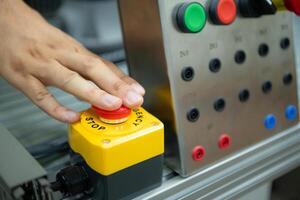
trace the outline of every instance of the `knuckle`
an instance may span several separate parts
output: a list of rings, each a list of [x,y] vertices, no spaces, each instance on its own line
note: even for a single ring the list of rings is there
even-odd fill
[[[51,80],[51,76],[50,78],[48,70],[39,69],[37,73],[37,77],[39,78],[41,82],[45,83],[46,85],[50,84]]]
[[[99,65],[99,60],[97,59],[92,57],[88,57],[83,63],[83,65],[87,74],[92,74],[96,71],[94,70],[97,70],[97,66]]]
[[[47,85],[52,83],[53,76],[52,78],[51,74],[53,74],[54,69],[53,65],[54,66],[50,61],[46,60],[43,62],[39,62],[39,63],[34,65],[31,70],[31,74],[33,74],[42,82]]]
[[[11,60],[11,63],[10,63],[12,67],[13,70],[17,71],[21,69],[22,67],[23,69],[24,64],[24,60],[23,58],[18,56],[14,56]]]
[[[94,58],[93,57],[89,57],[85,59],[83,63],[84,67],[87,67],[88,68],[95,65],[95,63],[96,65],[98,61]]]
[[[54,107],[49,111],[53,116],[58,116],[63,110],[63,109],[60,105],[58,105]]]
[[[44,56],[42,51],[38,48],[32,47],[34,48],[28,48],[27,50],[29,55],[34,58],[39,59],[44,59],[45,56]]]
[[[93,99],[94,99],[95,95],[99,94],[99,89],[95,87],[94,87],[87,89],[86,94],[89,100],[90,98],[90,100]]]
[[[22,38],[24,43],[23,44],[23,48],[27,49],[25,50],[32,49],[36,49],[38,47],[38,43],[39,43],[36,39],[29,37],[26,37]]]
[[[123,81],[121,80],[116,81],[113,85],[113,89],[114,91],[118,91],[122,90],[122,87],[123,89],[125,85]]]
[[[63,107],[60,105],[56,105],[52,107],[48,107],[44,108],[45,110],[48,114],[56,119],[61,121],[66,122],[66,121],[62,115],[62,114],[65,110],[64,107]]]
[[[57,50],[57,45],[52,43],[48,43],[47,46],[48,48],[53,50]]]
[[[79,48],[75,47],[73,47],[73,51],[76,53],[79,53]]]
[[[16,56],[12,58],[10,62],[10,67],[12,71],[20,74],[26,74],[26,63],[27,63],[25,59],[21,57],[17,56]]]
[[[61,87],[63,88],[67,86],[73,81],[80,76],[79,75],[77,72],[71,71],[69,73],[68,71],[65,75],[63,81],[62,79]]]
[[[52,94],[49,92],[45,90],[39,90],[41,91],[37,91],[35,96],[35,100],[34,98],[35,102],[36,102],[38,103],[50,98],[52,98]]]
[[[100,100],[98,99],[100,97],[101,98],[108,93],[106,93],[106,92],[100,89],[96,86],[92,86],[88,88],[84,93],[85,97],[91,101],[91,102],[96,101]],[[103,99],[99,99],[101,100]]]
[[[43,47],[48,45],[44,45],[40,42],[35,39],[31,38],[24,38],[24,49],[27,54],[28,55],[33,58],[41,60],[44,60],[46,57],[44,52],[44,48]]]
[[[74,45],[73,50],[76,54],[77,53],[81,52],[81,47],[75,46]]]

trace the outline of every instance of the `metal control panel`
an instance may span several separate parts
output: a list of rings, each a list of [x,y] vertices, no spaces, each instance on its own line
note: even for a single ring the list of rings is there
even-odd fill
[[[215,1],[201,0],[195,1],[173,0],[119,0],[120,13],[128,62],[130,69],[130,74],[146,88],[145,107],[165,123],[166,131],[166,164],[183,176],[188,176],[232,154],[272,136],[298,123],[298,105],[293,38],[292,15],[287,12],[278,12],[266,4],[259,5],[257,9],[262,9],[257,13],[241,13],[252,9],[247,9],[247,1],[234,1],[227,0]]]

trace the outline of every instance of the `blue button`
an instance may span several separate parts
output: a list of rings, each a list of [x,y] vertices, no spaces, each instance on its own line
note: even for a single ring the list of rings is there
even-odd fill
[[[277,122],[275,115],[271,114],[270,114],[266,116],[264,122],[264,124],[267,129],[271,129],[275,128],[276,124],[276,120]]]
[[[296,119],[298,114],[297,108],[293,105],[290,105],[286,107],[285,114],[286,118],[288,121],[292,121]]]

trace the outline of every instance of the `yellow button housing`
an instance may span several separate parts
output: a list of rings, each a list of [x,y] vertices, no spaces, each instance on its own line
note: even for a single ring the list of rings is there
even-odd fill
[[[274,3],[278,10],[287,10],[285,4],[284,0],[273,0],[272,2]]]
[[[139,108],[132,111],[127,121],[120,124],[107,124],[101,121],[93,109],[90,109],[81,113],[81,121],[69,125],[69,143],[72,150],[81,155],[90,167],[97,172],[103,175],[109,175],[164,153],[164,128],[163,123],[142,108]]]

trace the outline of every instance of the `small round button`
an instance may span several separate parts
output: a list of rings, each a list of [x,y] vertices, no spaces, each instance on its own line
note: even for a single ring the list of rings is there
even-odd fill
[[[98,114],[101,121],[107,123],[112,124],[116,124],[121,123],[127,121],[128,118],[131,113],[131,109],[128,108],[124,106],[121,106],[119,109],[111,111],[106,110],[98,108],[99,107],[93,106],[92,107],[97,114]]]
[[[192,2],[188,3],[185,3],[180,6],[177,13],[177,22],[179,27],[183,32],[192,33],[196,33],[201,31],[204,27],[205,26],[207,17],[206,16],[206,12],[204,8],[200,3],[196,2]]]
[[[290,46],[290,42],[289,38],[284,38],[282,39],[281,39],[280,43],[280,47],[284,50],[288,49]]]
[[[246,58],[246,53],[242,50],[240,50],[236,52],[234,58],[236,63],[239,64],[243,64],[245,62]]]
[[[219,148],[221,149],[225,149],[229,147],[230,147],[231,143],[231,139],[229,135],[225,134],[224,134],[220,136],[218,143]]]
[[[258,52],[261,57],[266,57],[268,55],[269,51],[269,46],[266,44],[261,44],[258,49]]]
[[[296,119],[298,114],[297,108],[293,105],[289,105],[289,107],[288,105],[285,111],[285,116],[288,121],[292,121]]]
[[[271,81],[267,81],[263,83],[262,86],[262,90],[265,94],[269,93],[272,89],[273,86]]]
[[[205,148],[202,146],[198,146],[194,147],[192,154],[193,159],[196,161],[201,161],[204,157],[206,153]]]
[[[237,6],[234,0],[212,0],[210,6],[209,12],[211,19],[215,24],[228,25],[232,23],[235,19],[237,14]]]
[[[224,111],[224,110],[226,106],[226,101],[222,98],[217,99],[214,103],[214,108],[217,112],[221,112]]]
[[[181,76],[183,80],[189,82],[187,81],[191,81],[194,77],[194,70],[193,68],[189,66],[190,67],[185,67],[182,69]]]
[[[216,59],[212,59],[209,64],[209,68],[211,72],[216,73],[220,71],[222,63],[221,62],[218,58],[214,58]]]
[[[293,81],[293,75],[290,73],[288,73],[283,76],[283,81],[284,85],[290,85]]]
[[[239,95],[239,99],[241,102],[245,102],[249,100],[250,96],[250,94],[249,90],[245,89],[244,89],[240,91]]]
[[[190,109],[187,113],[187,119],[191,122],[195,122],[199,119],[200,115],[200,113],[198,109],[197,108],[194,108]]]
[[[276,117],[274,116],[276,115],[270,114],[269,114],[265,117],[264,122],[265,128],[270,129],[271,129],[275,128],[277,121]]]

